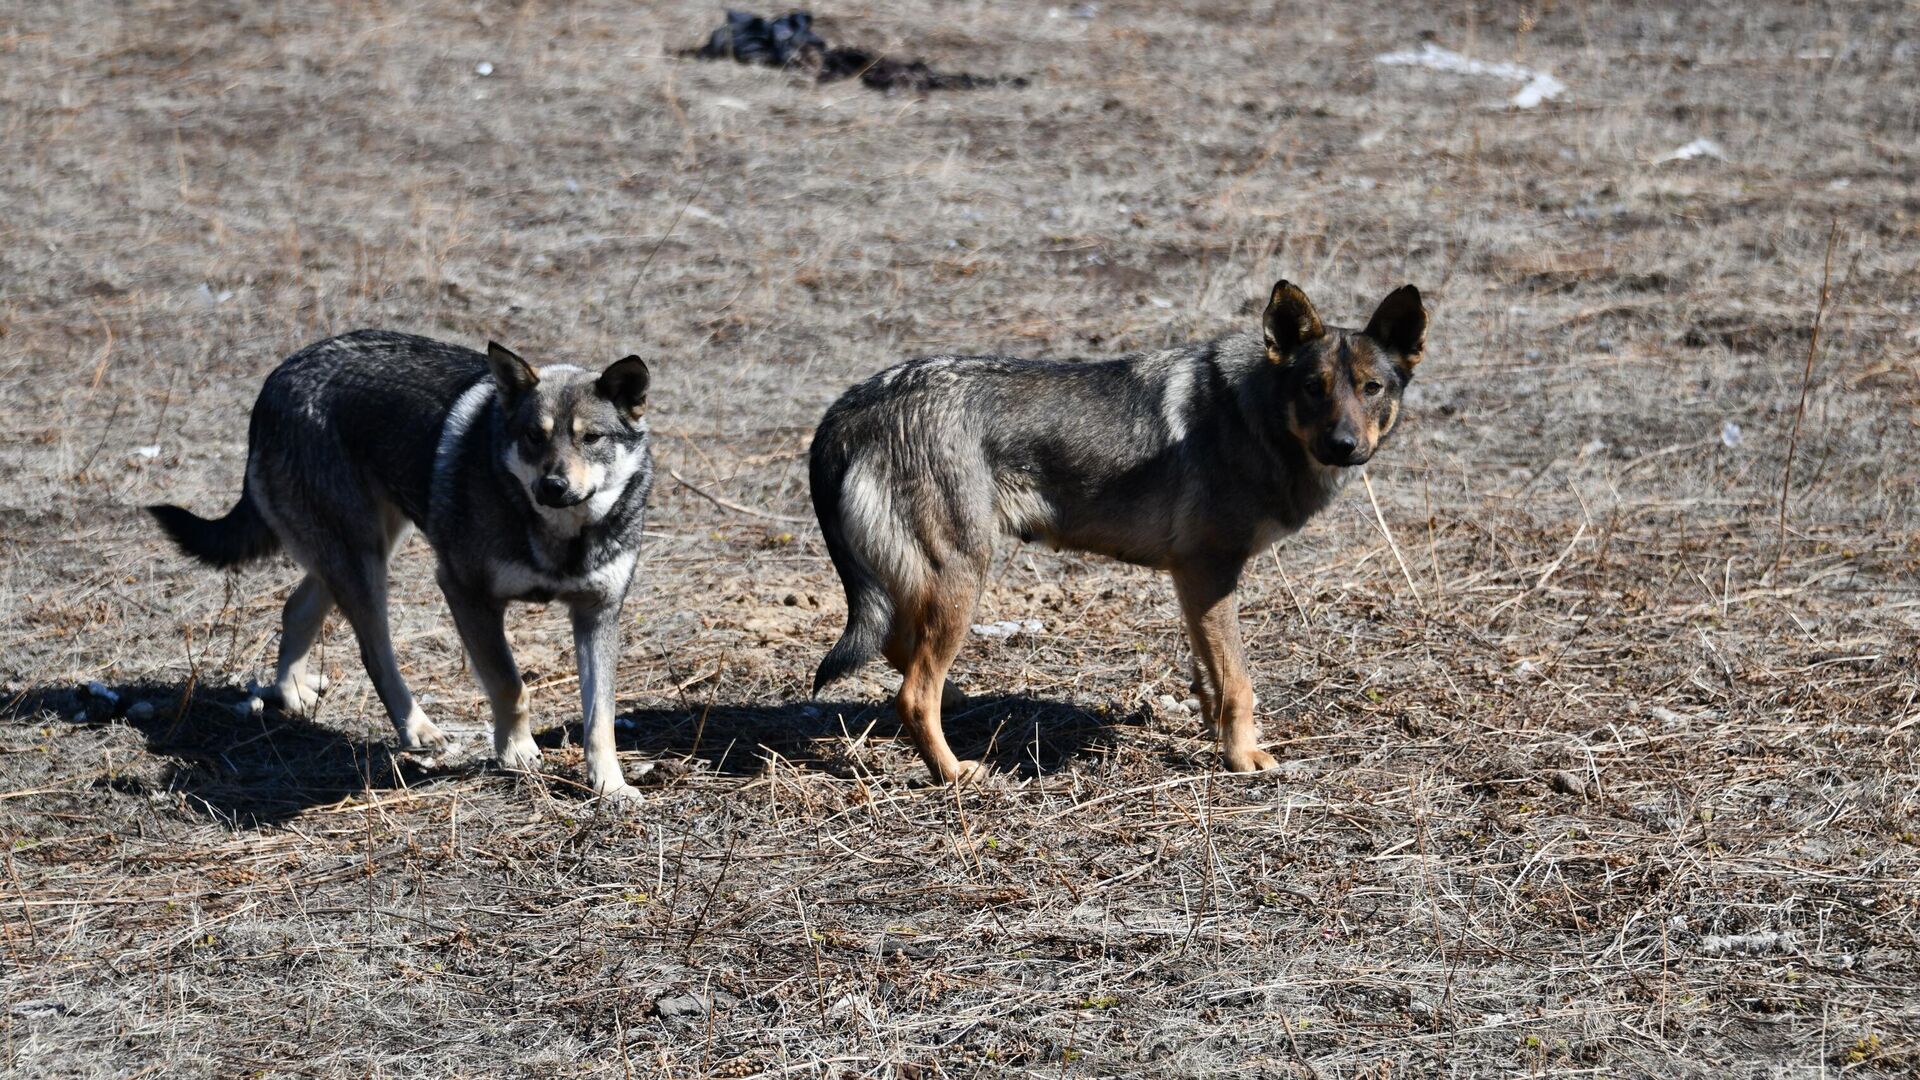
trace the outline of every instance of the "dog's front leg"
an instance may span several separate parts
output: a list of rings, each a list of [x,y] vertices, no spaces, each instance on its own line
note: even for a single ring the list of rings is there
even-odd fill
[[[620,606],[617,601],[610,604],[582,604],[571,608],[582,702],[587,780],[594,793],[611,802],[637,802],[639,792],[626,781],[615,752],[614,721],[615,717],[614,680],[620,645]]]
[[[1227,571],[1219,562],[1211,561],[1175,568],[1172,575],[1197,660],[1213,693],[1202,697],[1203,710],[1220,743],[1226,768],[1238,772],[1261,771],[1277,768],[1276,758],[1258,747],[1259,736],[1254,717],[1255,698],[1247,672],[1238,628],[1235,595],[1238,565]]]
[[[440,574],[440,583],[475,674],[489,700],[494,723],[493,743],[499,767],[512,771],[538,772],[542,756],[530,733],[529,698],[504,630],[505,604],[493,597],[464,590],[445,570]]]

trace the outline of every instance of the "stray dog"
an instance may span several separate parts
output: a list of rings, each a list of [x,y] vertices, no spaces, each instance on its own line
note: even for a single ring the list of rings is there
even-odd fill
[[[1260,335],[1243,334],[1100,362],[1060,362],[982,356],[937,356],[907,361],[857,384],[827,409],[809,455],[811,493],[826,545],[847,594],[848,626],[816,670],[814,693],[880,653],[904,676],[896,711],[937,781],[966,782],[983,772],[980,762],[957,760],[941,730],[941,701],[946,675],[984,585],[997,533],[1170,571],[1195,654],[1194,687],[1229,770],[1274,769],[1275,757],[1258,747],[1252,694],[1237,625],[1235,589],[1246,562],[1322,510],[1392,431],[1402,395],[1423,353],[1427,318],[1418,289],[1408,284],[1386,296],[1363,331],[1324,326],[1302,290],[1283,280],[1274,285]]]
[[[506,770],[538,770],[541,758],[529,728],[528,696],[503,628],[506,602],[563,600],[571,609],[584,715],[587,777],[594,792],[608,799],[635,799],[615,757],[613,678],[620,645],[620,610],[635,570],[653,469],[645,404],[650,375],[644,360],[629,355],[596,374],[566,364],[535,369],[512,351],[490,342],[487,354],[398,332],[362,330],[321,341],[293,354],[268,376],[251,415],[244,487],[237,506],[216,522],[171,505],[147,508],[183,551],[212,566],[230,568],[285,550],[308,572],[286,602],[275,688],[284,710],[309,716],[318,704],[319,679],[307,674],[307,659],[328,612],[337,604],[352,625],[366,669],[405,749],[440,746],[446,739],[415,702],[395,661],[387,617],[388,559],[410,526],[420,528],[438,557],[437,578],[492,712],[497,760]]]

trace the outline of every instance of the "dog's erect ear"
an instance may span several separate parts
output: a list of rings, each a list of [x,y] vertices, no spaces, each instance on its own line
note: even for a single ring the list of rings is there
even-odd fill
[[[1409,368],[1417,364],[1423,352],[1427,320],[1420,293],[1414,285],[1407,284],[1388,295],[1377,308],[1363,332],[1366,336],[1400,354]]]
[[[1311,302],[1300,288],[1283,279],[1275,284],[1263,318],[1265,338],[1270,360],[1283,363],[1295,347],[1324,336],[1323,326]]]
[[[644,360],[636,355],[629,355],[617,361],[604,370],[596,382],[596,393],[623,410],[632,418],[637,419],[645,406],[647,393],[650,383],[650,372]]]
[[[534,369],[516,353],[490,340],[487,351],[487,358],[502,404],[510,410],[517,407],[524,395],[539,383],[539,378]]]

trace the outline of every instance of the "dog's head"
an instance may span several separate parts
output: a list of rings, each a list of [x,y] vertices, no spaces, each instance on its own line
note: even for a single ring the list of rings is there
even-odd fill
[[[636,475],[647,465],[649,429],[643,414],[650,377],[646,363],[638,356],[625,356],[597,374],[569,365],[551,365],[537,370],[511,350],[490,341],[487,353],[508,443],[503,452],[507,469],[524,487],[532,503],[545,515],[599,520],[616,504]]]
[[[1284,280],[1275,285],[1264,316],[1266,350],[1279,375],[1286,428],[1315,460],[1333,468],[1365,464],[1397,422],[1403,392],[1423,352],[1427,319],[1419,291],[1411,283],[1393,291],[1382,301],[1363,331],[1323,326],[1310,301],[1298,287]]]

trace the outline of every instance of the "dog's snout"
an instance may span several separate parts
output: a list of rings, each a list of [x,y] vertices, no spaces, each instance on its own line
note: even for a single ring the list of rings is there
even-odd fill
[[[547,475],[540,478],[534,485],[534,493],[537,499],[549,505],[561,505],[569,494],[569,484],[565,476]]]
[[[1363,464],[1370,458],[1373,447],[1364,443],[1359,433],[1351,427],[1343,424],[1325,432],[1321,440],[1315,445],[1314,453],[1325,464],[1338,467],[1349,467]]]

